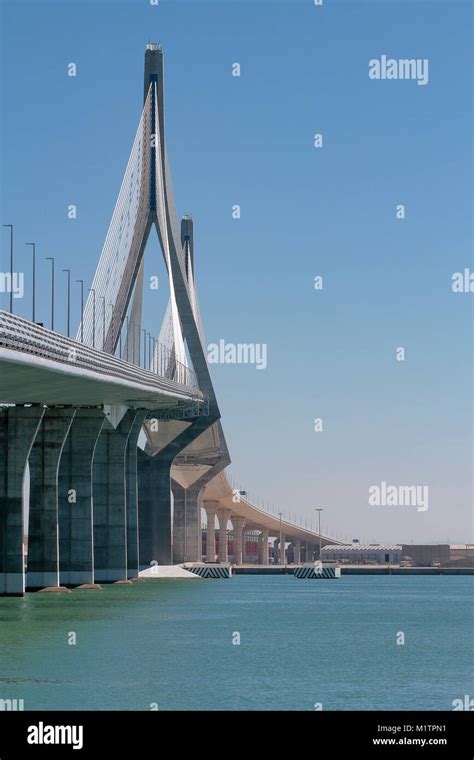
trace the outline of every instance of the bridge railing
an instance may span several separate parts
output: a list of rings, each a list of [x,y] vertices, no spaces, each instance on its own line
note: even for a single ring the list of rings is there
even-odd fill
[[[0,309],[0,347],[6,348],[53,361],[134,382],[139,382],[150,385],[161,386],[164,380],[192,391],[195,396],[200,396],[196,375],[190,368],[174,359],[167,347],[159,345],[148,370],[119,358],[114,355],[98,350],[40,326],[30,321],[4,311]],[[155,379],[161,378],[160,384]]]

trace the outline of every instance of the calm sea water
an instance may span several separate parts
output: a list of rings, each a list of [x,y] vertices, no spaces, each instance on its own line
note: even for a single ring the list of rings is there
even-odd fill
[[[30,594],[24,599],[0,599],[0,698],[24,699],[25,709],[147,710],[156,702],[161,710],[229,709],[248,710],[312,710],[321,702],[324,710],[452,709],[452,700],[473,693],[472,577],[344,577],[337,581],[306,581],[287,576],[237,576],[229,581],[147,581],[129,586],[109,586],[100,591],[75,591],[70,594]],[[405,645],[395,644],[399,631],[405,634]],[[68,645],[72,632],[76,633],[76,645]],[[240,633],[240,646],[233,642]]]

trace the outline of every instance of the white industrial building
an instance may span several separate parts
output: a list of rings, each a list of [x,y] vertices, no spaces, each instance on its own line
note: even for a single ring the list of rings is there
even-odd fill
[[[323,561],[342,561],[358,563],[379,564],[399,564],[402,559],[402,545],[391,545],[371,544],[365,545],[355,543],[347,545],[328,545],[321,548],[321,557]]]

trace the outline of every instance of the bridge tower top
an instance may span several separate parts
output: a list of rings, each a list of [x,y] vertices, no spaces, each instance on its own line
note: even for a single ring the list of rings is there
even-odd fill
[[[150,43],[146,45],[145,56],[144,85],[144,101],[145,103],[149,90],[150,82],[155,81],[158,83],[158,91],[162,93],[163,70],[163,53],[162,46],[157,43]]]

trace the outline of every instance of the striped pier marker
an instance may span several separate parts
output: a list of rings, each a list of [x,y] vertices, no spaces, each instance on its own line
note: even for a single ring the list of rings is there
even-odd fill
[[[204,579],[229,579],[232,575],[231,567],[227,565],[220,566],[204,565],[199,565],[184,565],[183,567],[187,570],[195,574]]]
[[[333,579],[341,577],[341,567],[320,565],[308,565],[306,566],[301,566],[294,569],[294,577],[301,579]]]

